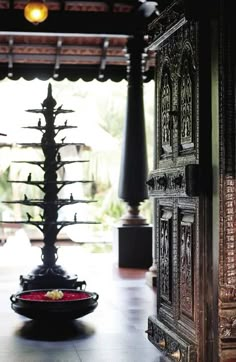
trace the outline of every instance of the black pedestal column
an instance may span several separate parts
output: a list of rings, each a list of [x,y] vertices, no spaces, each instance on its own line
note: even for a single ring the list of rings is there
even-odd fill
[[[130,57],[130,63],[128,69],[128,82],[127,105],[121,159],[121,164],[119,186],[119,197],[127,203],[127,212],[121,219],[121,225],[116,228],[115,242],[116,244],[116,252],[118,256],[118,265],[121,267],[146,268],[150,267],[152,260],[152,227],[148,225],[144,217],[140,214],[139,207],[141,202],[148,198],[146,183],[148,170],[147,165],[146,136],[143,97],[143,81],[142,60],[144,49],[143,37],[139,36],[129,40],[128,45],[128,50]]]

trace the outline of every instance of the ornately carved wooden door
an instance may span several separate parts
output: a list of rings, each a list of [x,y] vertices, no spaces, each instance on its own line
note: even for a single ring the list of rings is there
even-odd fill
[[[210,147],[211,143],[210,130],[209,73],[209,60],[207,47],[204,48],[205,54],[205,69],[203,65],[204,53],[199,45],[203,35],[197,23],[184,21],[168,36],[164,34],[163,41],[159,40],[156,52],[157,61],[156,84],[156,148],[155,152],[156,160],[155,168],[151,173],[148,181],[149,195],[154,199],[155,209],[154,227],[157,252],[157,316],[150,317],[148,323],[148,337],[151,342],[165,353],[171,361],[196,362],[208,362],[212,361],[206,355],[206,346],[208,342],[209,302],[208,293],[210,289],[211,251],[209,246],[211,241],[211,182]]]

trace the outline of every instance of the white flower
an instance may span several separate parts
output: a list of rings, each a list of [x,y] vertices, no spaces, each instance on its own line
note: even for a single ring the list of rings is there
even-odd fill
[[[49,291],[44,295],[47,297],[53,300],[55,300],[62,299],[64,295],[64,294],[61,290],[57,290],[57,289],[55,290]]]

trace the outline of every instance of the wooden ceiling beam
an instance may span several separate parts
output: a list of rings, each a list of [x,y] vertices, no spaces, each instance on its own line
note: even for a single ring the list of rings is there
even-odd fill
[[[9,0],[9,9],[12,9],[10,10],[14,9],[14,0]]]
[[[64,63],[69,64],[95,64],[100,65],[101,56],[97,55],[64,55],[60,54],[60,64]],[[37,62],[46,64],[50,63],[55,65],[55,54],[36,54],[28,53],[29,60],[26,64],[33,63],[37,63]],[[106,64],[126,64],[126,58],[119,56],[107,56],[106,60]],[[22,54],[14,54],[14,63],[25,63],[25,59],[27,58],[27,53]],[[0,63],[4,63],[6,60],[6,54],[0,54]],[[7,56],[9,57],[11,54],[10,52]],[[11,64],[11,62],[8,63]]]
[[[31,80],[37,78],[43,80],[48,80],[53,76],[54,66],[49,64],[38,64],[40,63],[32,64],[28,63],[27,66],[23,63],[14,63],[14,72],[12,77],[13,81],[18,79],[23,78],[27,80]],[[98,75],[97,66],[85,64],[77,65],[79,64],[60,64],[60,71],[59,76],[55,79],[58,81],[62,80],[66,78],[71,81],[75,81],[81,79],[88,81],[92,81],[94,79],[98,79]],[[127,70],[126,65],[122,66],[112,65],[107,65],[105,75],[104,73],[104,78],[99,81],[105,81],[110,78],[113,81],[120,81],[127,78]],[[0,79],[4,79],[7,75],[7,69],[5,64],[0,63]],[[148,82],[149,80],[154,79],[154,70],[150,68],[143,82]]]
[[[55,62],[53,78],[58,78],[60,66],[60,55],[62,47],[63,40],[59,37],[57,41],[56,52]]]
[[[48,44],[30,43],[32,44],[20,43],[16,44],[16,41],[14,44],[13,53],[17,54],[28,55],[36,53],[47,54],[53,53],[57,46],[53,44]],[[71,44],[73,45],[68,45],[64,43],[63,46],[63,50],[66,54],[71,55],[77,55],[81,54],[86,55],[95,54],[95,55],[101,52],[100,48],[95,45],[79,45]],[[115,53],[117,57],[118,56],[124,54],[125,54],[124,48],[120,46],[109,46],[109,54]],[[8,43],[4,42],[4,43],[0,41],[0,53],[3,54],[8,51]],[[11,38],[15,39],[14,37]],[[62,39],[64,38],[59,38]]]
[[[65,0],[60,0],[60,11],[64,11],[65,7]]]
[[[100,66],[98,78],[101,79],[104,77],[104,72],[106,67],[107,55],[107,50],[109,46],[109,39],[107,38],[106,37],[103,41],[102,49],[102,53]]]
[[[100,12],[102,13],[88,12],[62,11],[51,11],[46,21],[40,24],[36,25],[30,23],[24,18],[23,11],[18,9],[16,10],[0,10],[0,31],[19,32],[32,32],[36,34],[39,32],[58,34],[78,34],[82,33],[89,34],[102,34],[107,35],[111,34],[118,35],[124,35],[129,36],[138,33],[144,33],[146,25],[136,18],[135,13],[122,13]]]
[[[13,46],[14,42],[13,37],[9,37],[8,43],[9,47],[8,58],[8,77],[10,77],[11,78],[13,74]]]

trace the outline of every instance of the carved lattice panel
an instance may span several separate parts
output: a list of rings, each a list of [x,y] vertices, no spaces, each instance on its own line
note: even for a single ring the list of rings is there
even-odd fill
[[[172,151],[173,138],[171,120],[170,113],[171,109],[172,97],[172,91],[171,80],[169,72],[166,65],[163,69],[162,78],[161,82],[162,84],[160,92],[160,122],[161,126],[160,131],[160,136],[161,156],[163,157],[171,155]]]
[[[194,62],[191,58],[192,55],[188,45],[183,52],[181,61],[179,85],[179,95],[178,93],[179,101],[179,113],[180,117],[179,134],[179,149],[180,151],[192,149],[194,146],[193,118],[194,98],[194,82],[193,71],[194,69],[192,63]]]
[[[172,266],[171,260],[172,238],[172,210],[162,210],[162,214],[160,220],[160,291],[161,299],[168,303],[172,302],[171,292],[172,282],[171,284]]]
[[[188,317],[193,320],[194,318],[193,312],[194,298],[194,234],[193,230],[194,226],[194,214],[184,213],[184,211],[181,215],[180,228],[180,246],[179,250],[180,252],[180,256],[179,260],[180,264],[179,268],[180,272],[180,314],[184,315]]]

